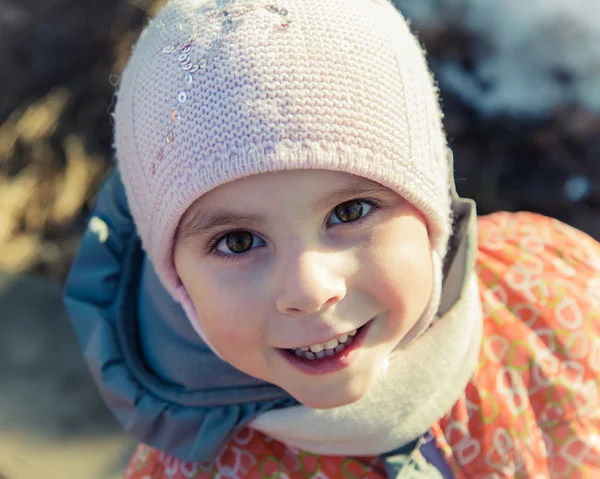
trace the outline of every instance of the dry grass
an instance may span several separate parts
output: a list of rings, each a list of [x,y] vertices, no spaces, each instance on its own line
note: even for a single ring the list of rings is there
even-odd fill
[[[94,198],[100,185],[112,166],[110,113],[113,106],[115,81],[125,64],[148,14],[152,15],[163,1],[145,0],[88,2],[80,3],[69,0],[48,0],[28,7],[13,3],[0,12],[0,71],[11,73],[0,80],[0,174],[0,269],[16,272],[38,272],[62,282],[78,245],[78,241]]]

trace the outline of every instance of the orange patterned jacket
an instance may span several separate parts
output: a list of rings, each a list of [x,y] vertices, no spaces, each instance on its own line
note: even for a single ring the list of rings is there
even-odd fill
[[[478,368],[457,403],[431,430],[436,444],[457,478],[497,479],[506,478],[600,478],[600,244],[585,234],[556,220],[531,213],[496,213],[478,218],[478,246],[476,268],[484,314],[484,333]],[[321,456],[294,450],[256,431],[245,429],[223,448],[214,462],[209,464],[187,463],[142,444],[137,449],[125,474],[125,479],[286,478],[385,478],[377,457],[339,457]]]

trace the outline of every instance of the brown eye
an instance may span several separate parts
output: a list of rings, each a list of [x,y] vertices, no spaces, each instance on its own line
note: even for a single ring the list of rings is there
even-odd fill
[[[252,233],[245,231],[239,231],[228,234],[224,239],[227,247],[230,252],[238,254],[245,253],[252,247],[254,240]]]
[[[334,213],[337,219],[343,223],[347,223],[355,221],[361,218],[363,214],[363,205],[361,201],[357,200],[352,200],[339,205],[334,208]]]
[[[236,256],[240,256],[252,250],[266,245],[265,241],[254,233],[244,230],[239,230],[237,231],[233,231],[222,236],[217,241],[212,249],[224,256],[228,256],[232,257]]]

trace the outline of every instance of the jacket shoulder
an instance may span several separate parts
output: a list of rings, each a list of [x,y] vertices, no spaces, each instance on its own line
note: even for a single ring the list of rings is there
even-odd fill
[[[600,405],[598,384],[600,375],[600,246],[593,238],[557,220],[532,213],[497,213],[478,218],[478,250],[476,267],[484,316],[484,332],[478,368],[460,400],[439,424],[438,439],[456,470],[461,470],[470,477],[542,477],[559,477],[595,477],[600,474]]]
[[[587,337],[589,347],[597,339],[600,331],[600,244],[588,235],[555,219],[532,213],[497,213],[479,219],[476,271],[479,279],[484,315],[489,325],[488,332],[511,325],[537,335],[552,330],[541,338],[545,348],[568,355],[573,353],[571,342],[549,341],[547,336]],[[588,365],[595,368],[599,365],[593,362]]]
[[[501,212],[478,217],[478,236],[480,259],[479,263],[485,262],[486,257],[496,257],[507,264],[520,262],[520,266],[534,273],[540,269],[540,263],[546,263],[549,267],[544,272],[555,270],[566,277],[573,278],[576,272],[597,279],[600,274],[600,243],[589,235],[556,219],[531,212],[520,212],[514,213]],[[529,258],[530,262],[523,262],[524,256]],[[538,261],[531,258],[537,257]]]

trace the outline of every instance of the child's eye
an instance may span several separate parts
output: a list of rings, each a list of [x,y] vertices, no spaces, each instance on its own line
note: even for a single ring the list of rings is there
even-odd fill
[[[371,211],[375,205],[369,201],[356,199],[345,202],[338,205],[334,208],[327,221],[327,225],[335,224],[352,223],[362,218]]]
[[[240,255],[245,253],[258,246],[262,246],[266,243],[256,235],[248,231],[242,230],[231,232],[220,238],[217,242],[214,249],[220,253],[227,255]]]

